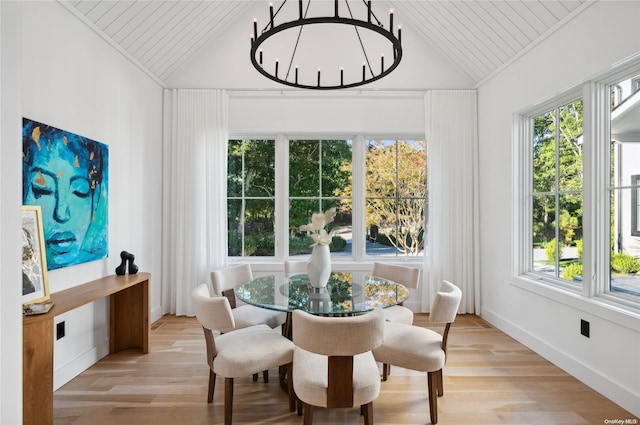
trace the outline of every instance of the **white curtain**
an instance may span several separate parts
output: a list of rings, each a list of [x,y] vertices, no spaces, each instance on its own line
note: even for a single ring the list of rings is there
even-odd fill
[[[477,101],[476,90],[438,90],[425,93],[425,119],[429,169],[428,180],[429,205],[428,212],[428,254],[425,258],[425,286],[422,292],[422,310],[426,312],[430,307],[433,297],[442,280],[448,280],[461,288],[463,295],[459,313],[474,313],[479,311],[479,305],[478,219],[477,184],[478,180],[477,159]]]
[[[165,90],[164,106],[163,177],[163,256],[162,301],[163,313],[173,313],[179,315],[194,315],[190,296],[192,289],[201,283],[209,283],[212,270],[226,265],[227,253],[226,221],[227,217],[226,198],[227,145],[228,141],[228,98],[226,92],[219,90]]]

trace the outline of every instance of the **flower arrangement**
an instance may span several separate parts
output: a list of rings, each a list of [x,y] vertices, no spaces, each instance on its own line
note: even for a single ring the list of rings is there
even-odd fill
[[[334,220],[336,213],[336,208],[334,207],[327,210],[323,213],[314,213],[312,216],[311,223],[300,226],[300,231],[306,231],[313,239],[316,245],[327,245],[331,243],[334,231],[328,232],[325,227]]]

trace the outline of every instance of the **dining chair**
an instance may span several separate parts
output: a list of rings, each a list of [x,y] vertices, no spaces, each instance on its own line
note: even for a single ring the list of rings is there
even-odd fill
[[[284,260],[284,266],[285,274],[287,275],[303,273],[307,272],[307,260]]]
[[[449,281],[443,281],[433,301],[429,318],[431,322],[442,323],[446,324],[442,334],[426,328],[394,322],[385,322],[385,338],[383,343],[373,350],[374,358],[383,364],[383,381],[387,380],[389,364],[416,371],[427,372],[428,378],[428,393],[431,423],[437,424],[437,397],[443,396],[443,382],[442,371],[446,361],[447,341],[450,328],[455,319],[460,303],[462,294],[460,289]]]
[[[244,303],[236,298],[234,290],[239,285],[253,280],[253,276],[251,266],[247,264],[242,264],[220,269],[211,272],[212,285],[214,294],[227,297],[232,309],[237,328],[241,328],[258,324],[265,324],[272,328],[276,328],[284,323],[286,319],[286,313],[279,312],[258,307]]]
[[[210,369],[207,402],[212,403],[214,395],[216,376],[219,375],[225,378],[224,418],[225,425],[231,425],[233,409],[233,392],[234,378],[251,375],[272,368],[285,366],[291,374],[294,349],[294,344],[280,333],[264,324],[260,324],[237,329],[231,307],[226,297],[211,297],[206,284],[201,284],[192,291],[192,298],[197,319],[203,328],[206,343],[207,361]],[[289,411],[295,411],[295,398],[292,383],[288,383]]]
[[[393,281],[401,284],[409,288],[417,289],[419,285],[420,268],[416,267],[412,267],[378,262],[374,262],[373,267],[372,275]],[[413,311],[401,304],[388,307],[384,309],[386,320],[389,321],[411,325],[413,322],[414,315]]]
[[[272,328],[284,325],[287,319],[286,313],[279,312],[262,308],[244,303],[236,298],[234,288],[242,284],[253,280],[253,275],[250,265],[246,264],[242,264],[220,269],[211,272],[212,285],[214,294],[221,296],[225,296],[228,300],[231,307],[235,323],[237,329],[243,328],[260,324],[265,324]],[[264,382],[268,382],[268,370],[264,370],[263,375]],[[254,381],[258,381],[258,373],[253,376]],[[284,332],[283,327],[280,332]]]
[[[378,367],[371,350],[380,345],[384,337],[384,313],[379,309],[362,315],[346,317],[315,316],[297,309],[293,313],[293,341],[295,345],[293,369],[293,385],[296,395],[303,406],[303,425],[312,425],[314,407],[335,408],[346,408],[359,406],[364,418],[365,425],[373,425],[373,401],[379,396],[380,382]]]

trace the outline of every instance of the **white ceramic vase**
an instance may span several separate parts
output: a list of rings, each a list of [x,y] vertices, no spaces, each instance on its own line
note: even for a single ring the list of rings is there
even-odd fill
[[[327,285],[331,272],[330,250],[328,245],[316,244],[313,248],[312,253],[307,265],[307,271],[311,286],[317,288],[321,288]]]

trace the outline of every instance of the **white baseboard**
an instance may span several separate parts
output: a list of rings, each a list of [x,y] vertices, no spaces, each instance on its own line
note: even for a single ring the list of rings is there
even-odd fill
[[[58,389],[104,357],[109,354],[109,342],[108,340],[102,341],[97,345],[73,359],[72,359],[64,365],[54,370],[53,391]]]
[[[585,384],[630,412],[640,418],[640,396],[623,387],[565,352],[560,348],[555,347],[502,317],[489,309],[483,308],[482,313],[482,318],[497,328],[526,346]]]

